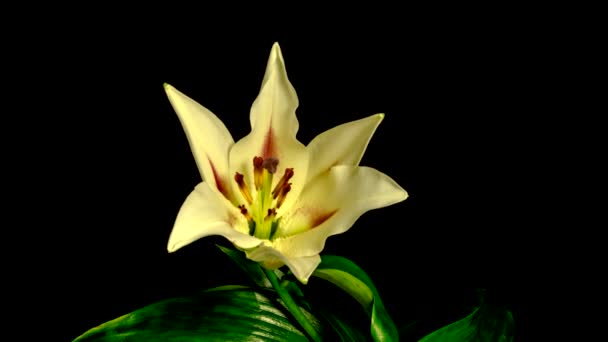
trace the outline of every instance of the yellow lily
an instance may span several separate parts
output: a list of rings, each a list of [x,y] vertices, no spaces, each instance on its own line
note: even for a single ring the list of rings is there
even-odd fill
[[[166,93],[183,126],[203,181],[198,184],[182,205],[169,238],[168,249],[170,253],[204,236],[221,235],[245,252],[248,258],[258,262],[267,269],[273,269],[286,265],[302,283],[306,282],[321,260],[319,255],[328,237],[347,231],[364,212],[406,200],[407,192],[388,176],[372,168],[358,166],[371,137],[385,115],[379,114],[340,125],[317,136],[306,147],[295,138],[299,125],[295,113],[298,103],[297,95],[287,76],[284,61],[279,45],[275,43],[272,48],[260,92],[253,104],[250,113],[251,133],[235,143],[225,125],[211,112],[170,85],[165,84]]]

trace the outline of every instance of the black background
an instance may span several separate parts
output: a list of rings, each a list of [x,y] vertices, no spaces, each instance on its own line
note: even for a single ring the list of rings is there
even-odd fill
[[[550,152],[539,134],[548,128],[542,108],[549,60],[543,50],[552,28],[534,25],[524,16],[492,11],[480,16],[463,11],[433,9],[388,19],[371,15],[344,23],[309,20],[296,24],[287,19],[264,18],[251,22],[232,21],[209,25],[152,19],[134,23],[129,16],[73,19],[55,22],[15,41],[23,53],[14,53],[12,88],[23,119],[17,156],[28,184],[18,201],[30,209],[20,219],[22,227],[34,227],[26,249],[38,256],[35,287],[41,286],[51,299],[47,314],[63,311],[55,328],[61,338],[72,339],[89,328],[154,301],[206,287],[245,281],[240,272],[214,247],[222,238],[204,238],[170,255],[165,250],[172,225],[182,202],[200,179],[183,130],[164,93],[163,83],[168,82],[218,115],[237,140],[249,132],[249,108],[258,93],[272,42],[280,42],[289,76],[300,98],[298,139],[306,144],[317,134],[338,124],[381,112],[387,113],[369,146],[361,164],[374,167],[391,176],[411,195],[404,203],[366,213],[349,232],[329,239],[325,251],[352,259],[371,275],[396,321],[443,320],[472,298],[474,289],[485,288],[514,312],[520,333],[526,329],[526,305],[532,280],[527,274],[543,261],[534,253],[538,240],[529,230],[538,228],[538,201],[544,192],[537,167]]]

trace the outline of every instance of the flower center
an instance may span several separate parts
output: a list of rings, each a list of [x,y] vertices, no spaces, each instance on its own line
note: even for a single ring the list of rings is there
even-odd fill
[[[250,192],[242,174],[236,172],[234,177],[240,191],[245,199],[246,203],[238,206],[242,215],[247,219],[249,227],[249,234],[262,239],[272,239],[278,228],[280,219],[277,215],[277,211],[279,210],[291,188],[289,181],[294,175],[293,168],[286,168],[282,177],[271,191],[273,177],[276,172],[279,161],[275,158],[263,158],[257,156],[253,158],[253,178],[255,191],[254,195]]]

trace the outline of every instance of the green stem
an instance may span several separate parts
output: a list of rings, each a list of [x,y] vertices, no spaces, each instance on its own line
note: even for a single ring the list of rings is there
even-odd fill
[[[279,283],[275,273],[271,270],[264,269],[264,273],[265,272],[273,287],[279,295],[290,312],[298,322],[307,334],[311,337],[313,341],[320,342],[321,338],[308,319],[304,315],[299,307],[295,302],[287,290],[282,286]]]

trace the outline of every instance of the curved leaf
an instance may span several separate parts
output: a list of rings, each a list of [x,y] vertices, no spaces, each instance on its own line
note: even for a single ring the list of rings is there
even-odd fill
[[[74,340],[78,342],[93,341],[177,341],[183,342],[204,340],[209,341],[307,341],[307,339],[276,306],[274,302],[261,292],[241,287],[223,287],[201,292],[192,296],[165,300],[145,307],[89,330]]]
[[[349,294],[360,303],[371,318],[371,334],[375,341],[398,341],[398,332],[393,322],[385,308],[375,287],[372,281],[366,273],[353,262],[345,258],[337,256],[325,255],[313,275],[326,280],[336,285]]]
[[[369,341],[369,334],[365,330],[361,330],[359,326],[355,324],[349,324],[350,321],[344,317],[343,312],[339,311],[332,311],[331,308],[320,308],[316,306],[317,311],[315,312],[321,320],[332,328],[332,332],[336,335],[327,337],[329,334],[324,336],[326,341],[337,341],[360,342],[364,342]]]
[[[462,342],[509,342],[513,341],[514,329],[514,322],[513,317],[510,311],[500,307],[491,306],[484,302],[470,314],[462,319],[437,330],[421,339],[419,342],[441,342],[445,341]]]
[[[292,321],[281,303],[273,299],[274,290],[255,290],[244,286],[230,285],[206,290],[190,296],[171,299],[155,303],[105,323],[86,332],[74,340],[75,342],[144,341],[178,341],[182,342],[199,341],[309,341]],[[365,333],[338,313],[333,312],[331,307],[316,306],[315,316],[303,308],[304,314],[327,341],[366,341]]]

